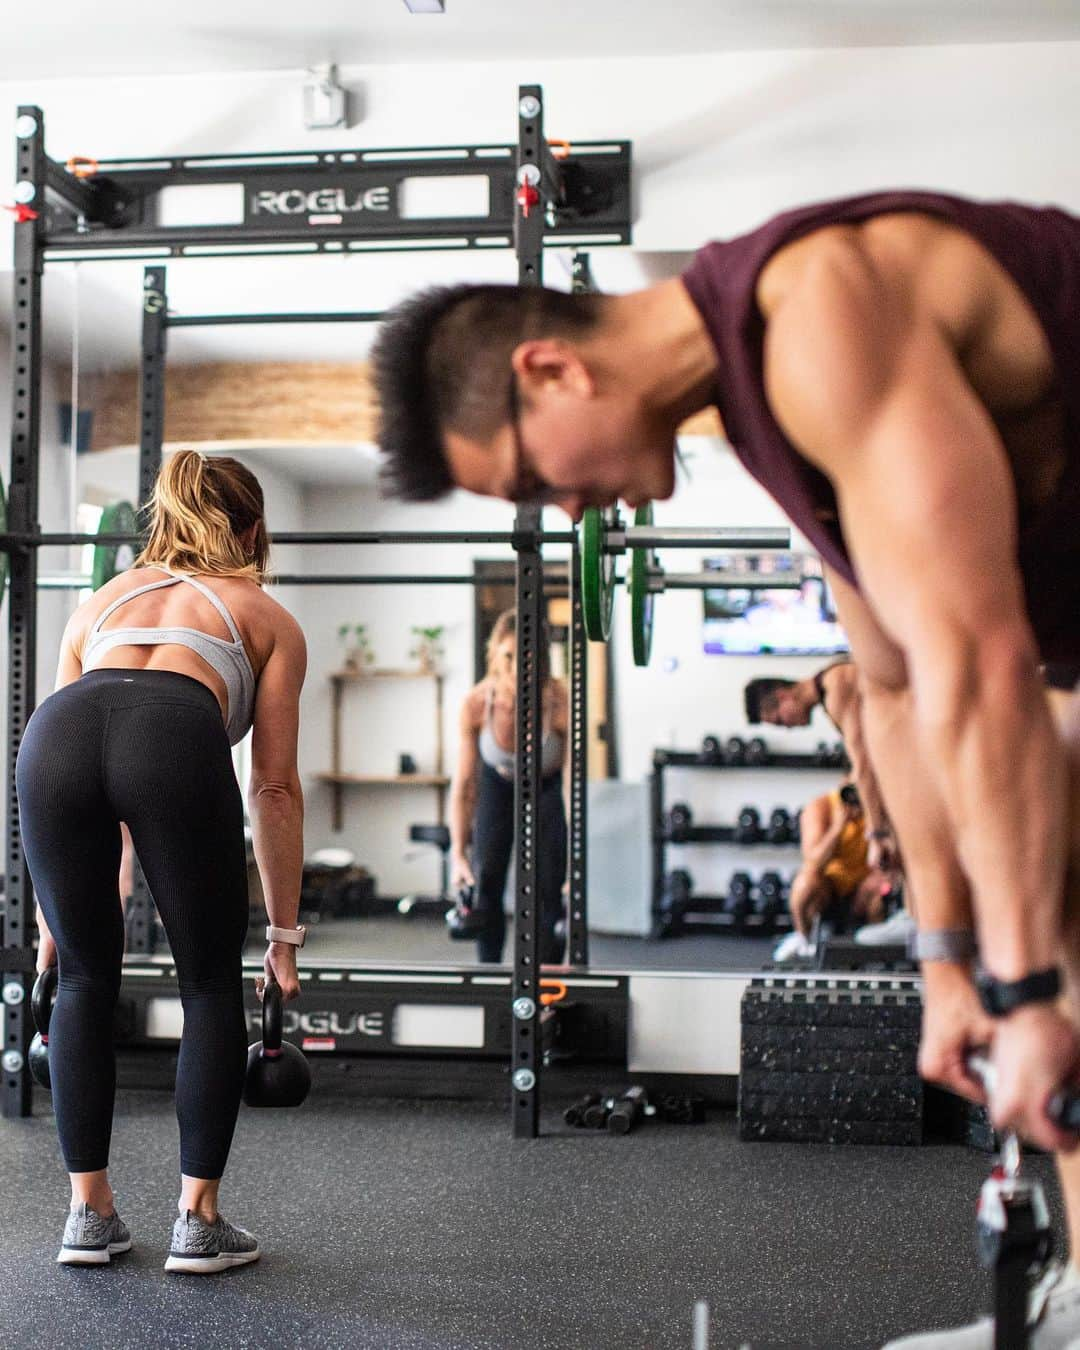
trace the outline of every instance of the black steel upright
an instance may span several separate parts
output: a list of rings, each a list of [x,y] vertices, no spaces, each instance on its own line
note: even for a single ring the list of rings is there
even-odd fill
[[[513,994],[514,1034],[511,1066],[513,1133],[516,1138],[537,1138],[541,1084],[540,984],[541,902],[538,881],[539,852],[545,844],[538,836],[543,707],[542,655],[545,612],[542,546],[539,537],[542,509],[523,505],[516,514],[517,699],[516,704],[515,816],[516,825],[515,934]],[[514,239],[520,285],[542,285],[546,143],[543,136],[542,94],[538,85],[519,88],[519,134]]]
[[[587,804],[588,782],[587,727],[587,650],[581,590],[579,545],[575,539],[570,560],[570,660],[569,753],[571,757],[570,773],[569,860],[569,908],[567,928],[567,960],[571,966],[587,966],[589,962],[587,891]]]
[[[581,584],[579,543],[575,536],[570,563],[570,707],[569,711],[571,772],[569,835],[569,908],[567,928],[567,961],[574,966],[587,966],[589,962],[587,847],[588,748],[587,741],[588,649],[585,633]],[[595,290],[588,253],[576,252],[572,258],[571,289],[575,294]]]
[[[164,435],[167,313],[166,269],[162,266],[148,266],[144,270],[139,397],[139,462],[138,503],[141,507],[149,501],[161,466]]]
[[[30,1114],[31,1082],[26,1060],[31,1035],[29,1002],[30,970],[25,951],[30,947],[33,919],[32,887],[21,846],[15,778],[16,758],[36,694],[36,633],[38,549],[31,547],[11,550],[8,604],[9,642],[5,893],[3,900],[3,944],[7,958],[4,967],[3,1113],[6,1118]],[[38,529],[38,497],[40,449],[43,237],[46,166],[43,119],[36,108],[20,106],[16,126],[16,201],[22,208],[14,228],[14,306],[11,452],[8,503],[10,529],[27,532]]]

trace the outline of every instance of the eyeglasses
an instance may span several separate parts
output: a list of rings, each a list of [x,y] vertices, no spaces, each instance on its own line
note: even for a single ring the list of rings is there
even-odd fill
[[[554,504],[563,491],[550,485],[526,464],[520,424],[521,412],[520,392],[516,373],[512,369],[507,400],[513,447],[513,477],[506,495],[508,500],[514,503],[528,503],[537,505]]]

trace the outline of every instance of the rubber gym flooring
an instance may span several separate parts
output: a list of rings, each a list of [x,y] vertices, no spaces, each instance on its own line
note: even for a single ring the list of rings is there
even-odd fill
[[[0,1345],[13,1350],[127,1350],[238,1347],[382,1350],[691,1350],[693,1300],[711,1305],[710,1350],[868,1350],[900,1332],[967,1319],[988,1305],[989,1289],[973,1251],[973,1204],[988,1163],[985,1156],[952,1145],[911,1148],[834,1147],[739,1143],[731,1113],[715,1112],[706,1125],[680,1127],[649,1122],[627,1137],[570,1131],[553,1114],[538,1141],[513,1141],[504,1109],[478,1104],[356,1101],[326,1090],[317,1079],[312,1098],[298,1111],[243,1111],[222,1198],[224,1214],[257,1232],[265,1253],[259,1264],[207,1278],[165,1276],[162,1270],[175,1203],[176,1128],[168,1093],[123,1090],[119,1096],[113,1151],[114,1185],[136,1247],[109,1267],[76,1269],[54,1264],[67,1201],[47,1099],[38,1097],[35,1118],[0,1122],[0,1175],[4,1180],[4,1220],[0,1233]],[[1047,1158],[1027,1164],[1048,1177]]]

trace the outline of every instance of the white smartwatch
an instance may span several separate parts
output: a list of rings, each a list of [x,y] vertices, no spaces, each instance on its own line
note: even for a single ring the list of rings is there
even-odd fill
[[[266,931],[266,939],[268,943],[282,943],[292,945],[298,948],[302,948],[306,940],[306,927],[299,925],[294,928],[282,928],[267,924]]]

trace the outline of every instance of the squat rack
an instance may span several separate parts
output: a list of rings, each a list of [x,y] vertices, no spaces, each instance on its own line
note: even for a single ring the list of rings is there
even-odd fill
[[[10,558],[6,858],[0,953],[5,1019],[1,1098],[4,1117],[29,1115],[32,1085],[25,1058],[31,1034],[28,997],[33,968],[33,894],[22,850],[15,782],[15,761],[35,700],[38,560],[41,547],[96,542],[92,535],[41,532],[39,509],[43,270],[48,261],[314,253],[514,248],[522,284],[541,284],[544,246],[625,244],[630,241],[630,143],[578,143],[556,158],[543,135],[543,96],[539,85],[518,88],[518,144],[99,161],[88,176],[75,159],[66,168],[46,154],[44,116],[37,105],[20,105],[16,122],[13,396],[8,528],[0,543]],[[536,883],[535,805],[539,789],[540,701],[539,639],[544,594],[542,548],[544,542],[577,542],[573,531],[544,536],[539,508],[520,508],[511,534],[461,532],[457,542],[507,542],[516,550],[519,639],[515,805],[517,820],[517,926],[514,961],[514,1134],[531,1137],[538,1133],[539,1056],[539,912],[533,901]],[[144,290],[139,483],[140,501],[148,499],[160,462],[164,415],[163,382],[167,313],[164,292],[149,267]],[[403,187],[410,178],[486,175],[489,211],[483,216],[412,219],[402,211]],[[571,748],[578,788],[571,794],[571,958],[585,963],[584,698],[571,710]],[[232,184],[242,196],[242,218],[237,223],[175,226],[158,223],[158,197],[166,187]],[[312,533],[277,537],[276,543],[396,543],[454,542],[453,534]],[[573,595],[571,682],[584,693],[584,645],[579,598]],[[273,321],[364,321],[376,315],[283,315]],[[134,542],[124,536],[100,536],[96,543]],[[221,316],[241,322],[265,321],[265,316]]]

